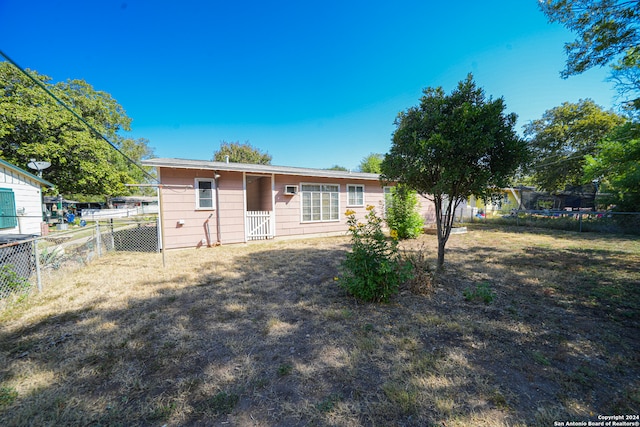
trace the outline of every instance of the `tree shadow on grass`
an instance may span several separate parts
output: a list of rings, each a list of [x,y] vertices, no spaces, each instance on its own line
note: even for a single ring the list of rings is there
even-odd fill
[[[19,384],[26,371],[31,385],[21,385],[17,399],[4,405],[0,398],[0,422],[9,425],[49,424],[68,425],[209,425],[224,422],[233,425],[418,425],[464,423],[543,425],[538,408],[576,416],[581,406],[604,413],[633,409],[632,381],[622,390],[617,382],[638,377],[637,344],[614,339],[626,325],[610,319],[592,318],[592,312],[556,304],[553,296],[522,281],[536,270],[556,270],[552,255],[534,251],[516,256],[506,251],[491,252],[496,261],[483,266],[484,275],[502,278],[491,285],[499,295],[491,305],[467,303],[461,293],[471,274],[467,260],[482,264],[490,254],[473,247],[450,270],[449,289],[439,289],[429,297],[402,292],[389,304],[363,304],[349,297],[334,281],[346,247],[253,248],[222,261],[225,248],[217,248],[195,277],[179,274],[139,284],[154,288],[154,297],[130,298],[126,306],[107,310],[90,307],[65,311],[11,332],[0,332],[1,384]],[[603,320],[608,324],[595,334],[589,329]],[[573,266],[586,264],[594,254],[581,254],[586,257]],[[607,265],[607,269],[624,267],[622,262]],[[576,270],[586,279],[592,273]],[[524,277],[513,272],[528,269]]]
[[[534,390],[542,390],[557,404],[550,413],[589,419],[589,413],[608,413],[637,412],[640,407],[638,374],[640,370],[639,346],[635,337],[640,326],[640,258],[638,254],[621,251],[573,247],[566,248],[526,247],[516,253],[471,246],[462,251],[457,251],[452,273],[469,278],[479,269],[482,278],[497,294],[491,307],[475,308],[478,312],[485,311],[487,320],[503,318],[502,325],[520,329],[524,332],[512,343],[520,352],[509,352],[518,365],[503,358],[484,358],[484,362],[497,374],[502,370],[513,384],[529,382],[538,386],[521,389],[520,396],[535,395]],[[498,348],[506,341],[498,334]],[[481,334],[495,333],[497,329],[489,329]],[[576,244],[587,241],[578,236]]]

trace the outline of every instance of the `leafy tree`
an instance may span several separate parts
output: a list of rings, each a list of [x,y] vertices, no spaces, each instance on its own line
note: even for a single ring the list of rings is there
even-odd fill
[[[564,78],[581,73],[595,66],[613,65],[613,79],[621,93],[635,92],[636,98],[631,101],[637,110],[640,106],[640,98],[636,97],[640,91],[640,29],[638,25],[640,21],[640,0],[625,1],[619,0],[541,0],[538,5],[551,22],[557,22],[577,33],[577,39],[564,45],[568,56],[566,67],[561,74]]]
[[[229,156],[229,162],[239,163],[262,164],[267,165],[271,164],[272,156],[267,153],[263,153],[258,149],[254,147],[248,142],[242,144],[238,142],[231,142],[231,143],[223,141],[220,146],[220,149],[214,153],[213,161],[226,161],[226,156]]]
[[[530,169],[534,183],[542,189],[552,192],[562,191],[569,186],[579,186],[591,181],[583,175],[583,169],[586,156],[596,154],[599,142],[617,126],[623,124],[626,119],[610,111],[605,111],[591,100],[580,100],[577,104],[565,102],[560,106],[546,111],[541,119],[535,120],[525,126],[525,136],[529,137],[529,143],[533,156]]]
[[[142,143],[126,142],[116,134],[121,130],[129,130],[130,121],[123,109],[108,93],[97,91],[83,80],[73,80],[52,84],[49,77],[30,70],[30,74],[92,126],[99,135],[89,129],[36,84],[8,62],[0,62],[0,157],[24,169],[31,158],[50,162],[52,166],[44,172],[44,178],[55,184],[59,193],[68,194],[101,195],[105,196],[128,193],[124,183],[140,183],[142,177],[137,169],[123,159],[100,135],[109,138],[116,145],[123,146],[130,154],[134,152],[133,147]],[[145,141],[144,147],[137,147],[145,151],[149,151]]]
[[[419,105],[412,107],[397,116],[391,149],[382,162],[382,180],[403,183],[434,202],[435,208],[438,245],[438,269],[444,265],[445,248],[453,223],[455,209],[464,200],[472,195],[486,199],[499,188],[507,185],[512,174],[528,156],[526,142],[519,137],[514,130],[517,115],[503,113],[506,107],[503,99],[485,99],[484,91],[476,86],[470,73],[450,95],[446,95],[441,87],[424,89]]]
[[[629,115],[637,120],[640,116],[640,97],[637,96],[640,94],[640,50],[636,50],[633,54],[621,60],[620,63],[612,65],[612,72],[609,80],[614,83],[620,98],[624,100],[622,108],[627,111]]]
[[[383,154],[376,153],[372,153],[367,156],[363,158],[359,166],[359,170],[362,172],[371,173],[381,173],[381,164],[384,158]]]
[[[345,167],[337,165],[335,165],[331,167],[326,170],[343,171],[347,171],[349,170]]]
[[[143,160],[155,157],[154,149],[149,146],[149,140],[145,138],[140,138],[136,140],[129,138],[124,138],[117,136],[112,140],[123,154],[138,164]],[[119,153],[112,149],[110,162],[118,170],[127,174],[127,180],[133,183],[147,183],[151,178],[156,176],[155,168],[146,166],[138,167],[140,168],[132,167],[127,159]],[[157,191],[153,188],[140,188],[132,187],[129,191],[136,194],[155,195]]]
[[[597,155],[586,157],[585,171],[586,177],[600,183],[600,191],[605,194],[604,203],[615,205],[617,210],[623,211],[640,212],[640,126],[635,123],[629,122],[617,128],[611,135],[599,142]]]

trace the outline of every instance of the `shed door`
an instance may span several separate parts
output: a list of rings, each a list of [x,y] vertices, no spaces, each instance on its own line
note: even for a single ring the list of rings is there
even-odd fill
[[[0,229],[7,228],[13,228],[17,226],[17,221],[15,200],[15,196],[12,190],[4,188],[0,188]]]

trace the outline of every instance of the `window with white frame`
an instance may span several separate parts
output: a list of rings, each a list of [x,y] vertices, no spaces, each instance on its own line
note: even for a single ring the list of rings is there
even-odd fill
[[[195,179],[196,199],[196,209],[210,210],[214,208],[214,192],[215,184],[213,179]]]
[[[328,221],[335,221],[339,220],[339,185],[329,184],[302,184],[300,190],[302,205],[302,222]]]
[[[387,209],[391,207],[392,201],[393,200],[392,195],[392,189],[393,187],[388,186],[384,186],[383,188],[384,200],[384,214],[386,218]]]
[[[364,206],[364,185],[356,185],[348,184],[347,187],[347,206],[354,207],[360,207]]]

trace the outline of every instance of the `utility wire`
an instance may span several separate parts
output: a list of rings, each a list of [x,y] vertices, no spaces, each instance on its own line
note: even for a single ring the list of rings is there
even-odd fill
[[[69,111],[72,115],[80,121],[92,132],[101,139],[105,141],[115,150],[121,155],[130,163],[140,170],[143,174],[154,181],[159,182],[159,180],[148,172],[123,152],[113,143],[109,139],[103,135],[90,124],[81,116],[49,90],[41,81],[35,78],[20,66],[1,50],[0,51],[0,55],[3,57],[23,74],[31,80],[64,108]]]
[[[567,156],[563,158],[559,158],[554,160],[549,160],[545,162],[538,163],[537,166],[540,167],[544,167],[560,163],[564,163],[569,161],[583,157],[585,157],[585,154],[578,153],[574,153]]]

